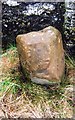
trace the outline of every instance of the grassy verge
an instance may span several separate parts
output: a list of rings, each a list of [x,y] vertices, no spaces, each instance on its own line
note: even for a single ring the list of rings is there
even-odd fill
[[[66,75],[63,79],[59,87],[55,88],[56,87],[44,86],[38,85],[26,80],[23,75],[21,71],[19,63],[19,59],[16,47],[11,46],[6,52],[1,55],[0,64],[0,103],[0,110],[3,116],[8,118],[13,117],[20,118],[18,117],[27,118],[31,117],[36,118],[72,118],[73,114],[74,101],[73,100],[73,86],[75,83],[74,81],[75,77],[75,62],[73,58],[70,58],[67,54],[65,59],[66,63]]]

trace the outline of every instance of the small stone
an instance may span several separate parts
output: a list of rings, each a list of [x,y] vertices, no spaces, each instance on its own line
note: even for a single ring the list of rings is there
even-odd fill
[[[61,79],[64,73],[65,64],[64,55],[64,51],[62,41],[61,33],[55,28],[51,26],[50,26],[46,28],[45,28],[42,30],[35,32],[31,32],[26,34],[18,35],[16,39],[18,52],[19,54],[20,61],[22,66],[23,70],[28,72],[30,76],[30,79],[34,82],[40,84],[50,84],[57,83],[61,82]],[[25,71],[24,74],[26,73]]]

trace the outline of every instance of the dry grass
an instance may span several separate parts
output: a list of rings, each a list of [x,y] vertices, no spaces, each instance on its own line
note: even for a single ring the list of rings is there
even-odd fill
[[[56,87],[44,86],[38,85],[26,80],[25,79],[20,69],[19,60],[17,50],[15,47],[11,47],[11,48],[1,55],[0,64],[0,117],[7,118],[72,118],[73,116],[73,108],[75,104],[74,105],[73,96],[73,84],[75,84],[74,80],[75,78],[75,67],[73,66],[73,62],[75,61],[71,61],[68,59],[66,59],[66,65],[67,71],[66,76],[62,81],[62,82],[59,87],[55,88]]]

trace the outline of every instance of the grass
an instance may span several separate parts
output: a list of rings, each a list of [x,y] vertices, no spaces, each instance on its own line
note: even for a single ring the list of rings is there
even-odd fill
[[[19,59],[16,47],[11,46],[6,52],[1,55],[0,74],[0,111],[4,117],[9,118],[15,118],[13,117],[20,118],[18,117],[27,118],[31,117],[34,118],[72,118],[73,116],[73,109],[74,105],[73,96],[73,85],[75,84],[74,80],[75,76],[75,62],[73,58],[71,58],[66,54],[65,60],[66,62],[66,76],[63,78],[61,83],[60,86],[45,86],[34,84],[33,82],[29,81],[26,80],[21,71],[20,65],[19,63]]]

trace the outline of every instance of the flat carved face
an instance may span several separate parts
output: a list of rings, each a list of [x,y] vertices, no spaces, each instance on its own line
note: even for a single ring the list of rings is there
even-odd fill
[[[51,80],[51,81],[54,80],[52,81],[60,80],[60,77],[62,77],[64,70],[64,52],[63,48],[61,35],[59,31],[54,28],[50,26],[51,27],[46,28],[41,31],[28,33],[29,34],[19,35],[17,38],[18,49],[21,63],[23,68],[27,70],[30,74],[31,78],[38,77],[36,78]]]
[[[27,51],[28,51],[26,54],[26,55],[28,59],[29,64],[32,66],[34,67],[30,67],[35,71],[37,69],[46,69],[48,67],[50,60],[49,53],[49,51],[50,53],[49,48],[47,44],[43,44],[42,43],[33,45],[27,47]]]

